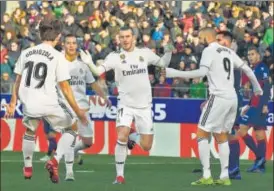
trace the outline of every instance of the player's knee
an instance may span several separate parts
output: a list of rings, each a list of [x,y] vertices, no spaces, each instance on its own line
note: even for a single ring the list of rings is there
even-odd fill
[[[141,142],[141,146],[144,151],[150,151],[152,147],[152,144],[148,144],[144,143],[146,144],[142,143]]]
[[[35,135],[35,132],[31,130],[28,128],[27,127],[25,134],[30,135]]]
[[[237,131],[237,135],[241,137],[247,136],[245,135],[248,133],[248,129],[246,128],[241,128]]]
[[[92,146],[93,142],[93,138],[92,137],[90,138],[84,138],[82,139],[84,144],[85,144],[86,148],[88,148]]]
[[[126,142],[128,141],[129,131],[130,133],[130,128],[126,127],[118,127],[117,130],[117,139],[121,142]]]
[[[255,136],[256,134],[256,140],[260,141],[258,140],[264,140],[265,138],[265,132],[262,130],[263,131],[259,130],[261,131],[256,131]]]

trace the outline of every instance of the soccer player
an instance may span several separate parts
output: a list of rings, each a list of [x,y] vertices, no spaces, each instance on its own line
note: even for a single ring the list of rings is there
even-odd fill
[[[33,154],[35,147],[35,134],[39,121],[42,119],[46,120],[56,131],[64,131],[58,143],[56,152],[52,160],[48,161],[46,164],[46,168],[49,172],[50,180],[54,183],[59,183],[58,164],[62,157],[69,152],[69,149],[74,147],[76,137],[76,133],[71,129],[76,120],[68,109],[64,103],[58,102],[58,96],[56,90],[56,85],[60,85],[59,86],[71,107],[83,124],[87,124],[86,112],[78,107],[68,81],[70,77],[68,68],[68,64],[63,54],[62,54],[53,48],[58,42],[61,36],[62,24],[57,20],[42,20],[39,26],[40,36],[43,43],[25,50],[21,54],[15,67],[14,72],[17,74],[15,83],[13,89],[11,101],[6,107],[5,118],[13,117],[17,100],[18,98],[22,102],[23,108],[23,124],[27,129],[24,136],[22,146],[24,163],[23,174],[26,179],[31,179],[33,170],[32,163]]]
[[[240,112],[243,106],[243,99],[241,89],[241,71],[236,69],[234,69],[234,87],[237,94],[238,100],[238,105],[236,118],[234,124],[232,131],[228,136],[229,142],[229,147],[230,151],[229,158],[229,175],[230,179],[236,179],[240,180],[241,178],[240,170],[239,165],[240,161],[240,147],[238,138],[236,134],[236,131],[239,126]],[[222,31],[217,34],[217,36],[216,40],[217,40],[219,44],[228,48],[231,48],[231,44],[233,39],[233,37],[231,33],[227,31]]]
[[[256,159],[252,167],[247,170],[249,172],[265,172],[265,165],[266,159],[265,161],[266,147],[266,139],[265,135],[268,110],[268,102],[270,98],[270,92],[271,86],[269,80],[269,70],[267,66],[261,61],[261,57],[257,48],[255,47],[250,47],[248,50],[248,58],[249,62],[253,67],[254,72],[256,77],[264,91],[263,96],[255,95],[252,96],[250,102],[240,120],[240,128],[238,132],[239,136],[243,139],[246,145],[253,151],[256,156]],[[255,142],[252,137],[248,133],[248,128],[252,125],[255,131],[256,135],[257,144],[256,146]]]
[[[191,183],[193,185],[210,185],[214,184],[223,185],[231,185],[228,172],[229,148],[227,134],[231,130],[236,117],[237,109],[237,95],[234,88],[234,67],[238,68],[245,72],[253,85],[255,95],[262,95],[262,90],[251,69],[237,56],[235,52],[228,48],[224,47],[217,43],[216,38],[216,31],[212,28],[204,28],[199,33],[200,42],[209,46],[204,49],[200,63],[200,68],[192,71],[181,71],[169,68],[165,70],[167,77],[195,78],[207,76],[209,83],[210,98],[203,109],[200,119],[197,132],[198,148],[203,169],[203,178]],[[209,139],[212,132],[218,144],[221,167],[220,179],[214,182],[211,176],[210,163],[210,150]]]
[[[65,155],[66,169],[66,176],[65,181],[74,181],[73,166],[74,157],[77,156],[79,151],[91,147],[93,143],[93,121],[91,121],[89,111],[90,106],[89,101],[86,94],[86,84],[90,85],[93,90],[101,97],[105,100],[108,106],[110,106],[111,102],[103,92],[100,86],[96,83],[94,78],[92,74],[87,65],[82,62],[78,57],[77,46],[78,48],[76,36],[70,34],[64,37],[64,44],[65,56],[68,61],[69,69],[70,74],[71,78],[69,82],[71,86],[73,92],[75,96],[76,101],[80,108],[84,110],[88,120],[88,124],[82,124],[81,122],[77,122],[77,127],[75,127],[78,131],[80,137],[80,141],[76,141],[76,144],[74,150],[71,149],[71,154]],[[78,159],[78,163],[82,164],[82,159]],[[70,105],[66,104],[68,107]]]
[[[132,122],[134,119],[137,131],[140,135],[140,145],[144,150],[148,151],[151,149],[153,141],[153,136],[154,132],[151,108],[152,97],[151,88],[148,75],[148,65],[155,65],[160,67],[164,67],[169,64],[171,57],[171,52],[166,51],[165,55],[161,58],[154,53],[150,49],[144,48],[139,48],[135,47],[136,38],[133,34],[133,30],[127,26],[120,28],[119,37],[122,49],[118,51],[109,54],[102,65],[96,67],[92,62],[91,56],[82,51],[81,53],[81,57],[84,62],[88,64],[91,70],[95,75],[99,76],[105,72],[113,69],[115,73],[115,80],[117,84],[119,94],[118,99],[118,111],[116,121],[118,139],[115,149],[116,172],[117,172],[116,180],[112,183],[117,184],[121,184],[125,183],[124,174],[124,167],[127,155],[127,144]]]
[[[47,154],[39,160],[42,161],[44,161],[45,162],[49,160],[50,160],[51,157],[56,150],[57,146],[56,137],[56,133],[50,125],[46,120],[43,120],[43,124],[44,132],[46,135],[49,143],[48,150]]]

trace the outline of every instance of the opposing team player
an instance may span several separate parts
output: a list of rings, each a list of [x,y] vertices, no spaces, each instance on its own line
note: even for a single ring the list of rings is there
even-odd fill
[[[150,49],[144,48],[139,48],[135,47],[135,42],[136,40],[132,29],[128,27],[124,27],[120,29],[119,36],[122,48],[121,51],[114,52],[107,56],[103,64],[97,67],[92,63],[91,56],[82,51],[81,56],[84,62],[88,64],[93,73],[98,76],[105,72],[113,69],[115,73],[115,80],[117,84],[119,94],[118,99],[119,100],[117,117],[116,122],[118,138],[115,150],[115,156],[117,177],[113,184],[120,184],[125,183],[124,176],[124,167],[127,154],[127,144],[132,122],[134,119],[137,130],[140,135],[140,145],[144,150],[148,151],[152,148],[154,130],[153,125],[151,108],[152,98],[151,87],[148,76],[148,65],[152,64],[157,66],[164,67],[169,64],[171,57],[171,52],[167,51],[163,57],[161,58],[154,53]]]
[[[35,134],[38,124],[41,119],[45,119],[55,130],[64,132],[61,137],[58,143],[54,158],[46,163],[46,168],[49,172],[50,178],[53,183],[58,183],[59,179],[58,170],[58,164],[62,157],[68,152],[71,147],[74,147],[76,137],[76,133],[71,129],[76,120],[67,108],[65,104],[58,102],[58,96],[56,90],[56,85],[60,85],[59,86],[71,107],[83,124],[87,124],[86,112],[78,107],[68,81],[70,77],[68,68],[68,64],[63,54],[62,54],[53,48],[58,42],[61,36],[62,24],[57,20],[43,20],[39,26],[40,35],[42,42],[41,44],[25,50],[21,54],[16,64],[14,72],[17,74],[15,83],[13,89],[11,101],[7,108],[5,117],[13,117],[17,100],[19,98],[23,106],[23,124],[27,129],[24,136],[22,150],[23,150],[24,164],[23,172],[26,179],[31,179],[33,170],[32,163],[33,154],[35,147]]]
[[[48,150],[47,154],[44,157],[40,158],[40,161],[44,161],[45,162],[49,160],[50,160],[51,156],[53,156],[53,154],[56,150],[57,146],[56,135],[56,133],[50,125],[46,120],[43,120],[43,124],[44,132],[46,135],[49,143]]]
[[[251,69],[237,56],[235,52],[228,48],[222,46],[216,42],[216,33],[214,29],[210,28],[205,28],[200,31],[199,36],[200,42],[209,46],[203,51],[199,69],[191,71],[180,71],[169,68],[166,69],[166,76],[169,77],[194,78],[207,76],[209,83],[210,98],[203,109],[198,126],[197,136],[200,159],[203,166],[203,177],[200,179],[192,183],[192,185],[210,185],[214,184],[223,185],[231,185],[228,172],[229,148],[227,134],[231,130],[236,117],[237,109],[237,95],[234,88],[234,67],[238,68],[245,72],[253,85],[255,94],[260,95],[262,94],[262,90]],[[210,152],[209,139],[212,132],[218,144],[221,167],[220,179],[214,182],[211,176],[210,163]]]
[[[237,69],[234,69],[234,87],[237,94],[238,100],[238,106],[236,118],[233,128],[231,132],[228,136],[229,142],[229,147],[230,151],[229,158],[229,175],[230,179],[241,179],[240,168],[239,169],[240,157],[240,147],[238,137],[236,134],[236,131],[239,126],[239,123],[241,110],[243,106],[243,98],[241,90],[241,71]],[[217,36],[216,40],[217,40],[219,44],[228,48],[232,48],[232,43],[233,37],[231,33],[227,31],[222,31],[217,34]]]
[[[253,151],[256,156],[256,159],[252,167],[247,170],[249,172],[265,172],[265,165],[266,159],[265,161],[266,147],[266,139],[265,135],[267,119],[268,109],[268,102],[270,99],[270,92],[271,86],[269,80],[269,70],[267,66],[261,61],[261,57],[257,48],[255,47],[250,47],[248,50],[248,58],[249,62],[253,67],[254,72],[256,77],[260,84],[264,92],[262,96],[258,95],[252,95],[249,105],[245,108],[247,109],[241,118],[240,123],[240,128],[238,132],[239,136],[243,139],[246,145]],[[252,137],[248,133],[249,126],[253,126],[256,134],[257,146],[255,142]],[[254,85],[252,88],[254,89]]]
[[[77,156],[79,151],[91,147],[93,143],[93,121],[90,120],[89,110],[90,106],[89,101],[86,94],[86,88],[89,84],[93,90],[101,97],[105,100],[108,106],[112,105],[107,96],[103,92],[100,86],[96,83],[94,78],[92,74],[87,65],[82,62],[78,57],[77,46],[77,38],[73,35],[68,35],[64,37],[64,42],[65,56],[69,63],[69,70],[71,78],[70,83],[72,90],[75,96],[76,101],[80,108],[86,112],[86,116],[88,120],[88,124],[83,124],[77,121],[77,127],[74,128],[78,130],[79,137],[80,135],[80,140],[76,142],[74,150],[71,149],[71,153],[65,156],[66,168],[66,176],[65,180],[70,181],[74,180],[73,168],[74,154]],[[82,160],[77,159],[81,162]],[[66,104],[68,107],[70,105]]]

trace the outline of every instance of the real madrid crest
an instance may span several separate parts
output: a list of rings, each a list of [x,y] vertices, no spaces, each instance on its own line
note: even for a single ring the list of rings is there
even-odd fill
[[[81,67],[79,71],[81,75],[82,73],[83,75],[83,69]]]
[[[120,57],[123,61],[125,59],[125,55],[123,54],[121,54]]]
[[[120,60],[121,59],[123,64],[126,64],[125,55],[126,54],[121,54],[120,56]]]
[[[140,62],[144,62],[144,58],[141,56],[140,55],[139,60]]]

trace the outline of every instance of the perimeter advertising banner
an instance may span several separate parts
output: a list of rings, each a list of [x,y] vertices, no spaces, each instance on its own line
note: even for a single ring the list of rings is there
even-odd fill
[[[198,148],[196,138],[197,123],[200,115],[200,104],[204,101],[202,100],[167,99],[153,99],[152,109],[155,125],[155,139],[153,147],[150,152],[143,152],[138,146],[128,154],[137,155],[163,156],[176,157],[182,157],[186,158],[193,157],[198,157]],[[116,141],[115,122],[117,107],[117,100],[115,97],[111,98],[113,105],[111,108],[106,108],[106,105],[102,99],[96,96],[90,96],[91,109],[90,110],[91,116],[95,122],[94,125],[94,143],[93,147],[84,151],[86,154],[114,154],[114,148]],[[5,111],[5,109],[2,105],[9,102],[10,98],[10,95],[1,95],[1,110],[0,114],[1,118],[1,151],[22,151],[22,139],[25,129],[22,124],[22,107],[19,101],[17,105],[15,119],[11,119],[7,120],[2,118]],[[268,129],[266,133],[267,141],[267,160],[273,160],[273,122],[274,118],[273,113],[273,102],[269,102],[269,112],[267,120],[268,125]],[[48,143],[41,123],[37,131],[36,147],[36,151],[47,152]],[[240,139],[241,147],[241,159],[254,159],[253,153],[248,149],[244,143]],[[211,150],[214,157],[218,158],[217,144],[213,140],[211,143]],[[249,133],[254,136],[254,133],[251,128]]]

